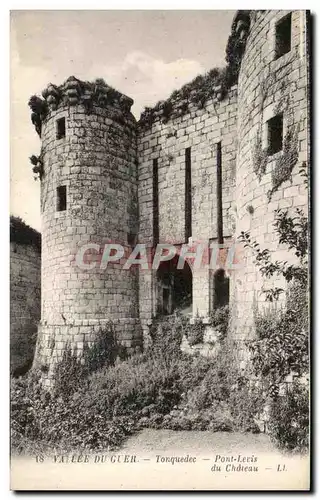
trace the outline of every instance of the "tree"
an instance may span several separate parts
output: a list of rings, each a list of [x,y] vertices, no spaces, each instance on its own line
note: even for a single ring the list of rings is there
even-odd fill
[[[257,335],[257,340],[250,343],[251,358],[256,375],[262,375],[269,394],[275,398],[278,394],[280,385],[291,372],[300,373],[308,372],[309,364],[308,284],[308,256],[309,226],[307,217],[301,209],[296,208],[293,215],[289,214],[288,210],[279,209],[275,211],[275,220],[274,225],[279,243],[287,245],[289,250],[292,250],[298,259],[297,264],[290,264],[286,261],[273,261],[271,252],[267,249],[262,249],[258,243],[252,240],[249,232],[242,232],[239,239],[244,243],[244,247],[251,249],[255,256],[255,263],[264,277],[283,276],[288,284],[287,290],[276,287],[261,290],[265,295],[267,301],[273,302],[278,300],[281,294],[286,294],[286,307],[280,310],[270,309],[268,313],[262,314],[255,310],[255,319]],[[307,183],[306,166],[299,171]]]

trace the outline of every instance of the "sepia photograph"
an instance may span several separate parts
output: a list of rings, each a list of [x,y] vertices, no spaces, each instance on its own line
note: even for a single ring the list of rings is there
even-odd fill
[[[305,10],[10,10],[10,488],[15,491],[82,490],[144,491],[310,491],[310,300],[311,38],[312,14]]]

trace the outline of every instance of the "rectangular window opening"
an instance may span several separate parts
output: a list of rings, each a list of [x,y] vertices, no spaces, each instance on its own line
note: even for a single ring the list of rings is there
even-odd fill
[[[192,195],[191,188],[192,190],[191,179],[191,147],[187,147],[185,151],[185,241],[187,242],[192,235]]]
[[[272,155],[282,150],[283,148],[283,115],[279,114],[270,119],[267,123],[268,131],[268,156]]]
[[[66,135],[66,126],[65,119],[64,117],[59,119],[56,122],[56,138],[59,139],[64,138]]]
[[[57,211],[65,211],[67,207],[67,196],[66,185],[57,187]]]
[[[158,176],[158,161],[157,159],[153,159],[153,243],[155,247],[159,242],[159,199]]]
[[[292,18],[292,14],[290,13],[277,22],[276,27],[276,32],[275,37],[276,35],[275,48],[275,59],[279,58],[291,50],[291,36]]]
[[[222,146],[221,142],[218,142],[216,151],[217,155],[216,159],[217,163],[217,235],[219,244],[223,244],[223,220],[222,197]]]

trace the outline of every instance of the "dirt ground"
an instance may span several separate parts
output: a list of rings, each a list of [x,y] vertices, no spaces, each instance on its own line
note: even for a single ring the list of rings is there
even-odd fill
[[[309,458],[296,455],[291,456],[282,454],[271,444],[267,434],[248,434],[201,431],[180,431],[145,429],[128,440],[120,450],[90,455],[84,464],[84,456],[78,464],[78,453],[69,458],[69,463],[62,464],[48,458],[43,462],[37,462],[34,457],[14,457],[11,461],[11,489],[38,490],[146,490],[207,490],[211,491],[232,490],[306,490],[309,486]]]
[[[140,454],[142,451],[153,455],[157,453],[176,454],[177,452],[190,453],[197,455],[202,455],[223,452],[224,455],[234,453],[239,450],[250,454],[255,453],[272,453],[279,454],[278,450],[274,447],[269,438],[266,434],[261,434],[218,432],[214,433],[209,431],[180,431],[166,430],[144,429],[144,430],[128,439],[121,451]]]

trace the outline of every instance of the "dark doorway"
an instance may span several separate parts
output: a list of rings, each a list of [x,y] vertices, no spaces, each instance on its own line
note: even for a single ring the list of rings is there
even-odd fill
[[[192,272],[186,260],[183,269],[177,269],[177,267],[179,256],[176,257],[166,262],[162,262],[157,272],[157,285],[158,289],[157,300],[157,314],[168,315],[172,314],[175,310],[179,310],[183,314],[187,314],[192,313]]]
[[[229,293],[230,295],[229,286],[229,279],[226,275],[224,269],[218,269],[215,273],[213,279],[214,280],[213,287],[214,292],[213,297],[213,308],[216,309],[225,306],[229,304]]]

